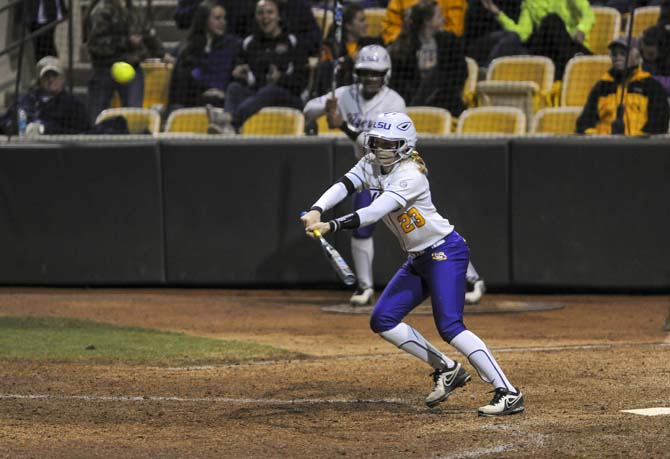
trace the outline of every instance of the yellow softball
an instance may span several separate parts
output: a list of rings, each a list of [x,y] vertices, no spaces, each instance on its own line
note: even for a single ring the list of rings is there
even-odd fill
[[[129,64],[125,62],[116,62],[112,65],[111,72],[112,76],[114,80],[120,84],[125,84],[131,81],[135,76],[135,69]]]

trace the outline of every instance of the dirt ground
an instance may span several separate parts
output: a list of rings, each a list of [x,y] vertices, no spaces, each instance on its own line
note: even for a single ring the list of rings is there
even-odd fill
[[[526,396],[526,413],[502,418],[479,418],[475,409],[491,400],[490,386],[475,378],[438,407],[430,410],[422,402],[432,386],[428,367],[387,344],[368,329],[368,316],[325,314],[320,308],[347,300],[347,292],[297,291],[166,290],[0,289],[0,315],[47,315],[90,319],[109,323],[156,328],[218,338],[251,340],[307,354],[302,360],[190,368],[12,362],[0,362],[0,458],[190,457],[360,457],[415,458],[670,457],[670,416],[643,416],[619,411],[639,408],[670,407],[670,338],[663,328],[668,296],[535,296],[485,295],[482,306],[509,301],[544,301],[566,305],[551,311],[492,314],[466,314],[466,325],[485,340],[514,384],[520,387]],[[430,316],[413,314],[407,320],[454,359],[465,360],[439,339]]]

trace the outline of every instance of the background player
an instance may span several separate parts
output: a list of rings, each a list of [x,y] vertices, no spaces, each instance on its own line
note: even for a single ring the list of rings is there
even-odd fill
[[[469,259],[469,247],[446,218],[438,213],[431,199],[426,166],[414,148],[416,144],[416,132],[410,117],[401,113],[386,113],[378,116],[365,137],[365,145],[368,152],[351,170],[321,196],[308,213],[301,217],[308,235],[313,238],[313,231],[318,230],[323,234],[344,229],[353,230],[376,222],[382,218],[409,256],[384,290],[371,315],[370,324],[372,330],[388,341],[432,366],[435,386],[426,399],[426,405],[432,407],[447,399],[453,390],[464,385],[471,377],[460,363],[453,361],[427,341],[420,333],[401,320],[431,294],[434,319],[441,337],[469,359],[482,379],[495,387],[495,395],[489,404],[479,408],[478,415],[491,416],[514,414],[524,410],[524,399],[522,393],[510,383],[483,341],[465,327],[463,320],[465,276]],[[374,194],[371,204],[352,213],[325,223],[320,221],[322,212],[331,209],[349,195],[362,189],[368,189]]]
[[[396,92],[387,86],[391,73],[391,62],[389,54],[384,47],[377,45],[369,45],[360,49],[356,57],[354,67],[354,84],[337,88],[334,93],[330,93],[308,101],[303,111],[307,122],[313,121],[324,114],[327,116],[329,127],[341,129],[353,142],[357,160],[365,154],[363,143],[364,133],[371,128],[377,115],[386,112],[406,112],[404,99]],[[373,268],[374,248],[372,236],[374,224],[353,231],[351,245],[353,261],[359,284],[350,301],[352,305],[358,306],[373,303],[374,295]],[[353,195],[354,210],[366,207],[372,201],[368,189]]]
[[[405,101],[397,92],[387,86],[391,76],[391,59],[385,48],[378,45],[369,45],[362,48],[357,55],[354,66],[354,84],[337,88],[335,92],[308,101],[303,111],[307,122],[313,121],[326,113],[330,128],[340,128],[353,142],[357,160],[365,154],[363,142],[364,133],[370,129],[379,114],[389,112],[406,113]],[[349,302],[355,306],[373,304],[374,300],[373,264],[374,250],[372,235],[374,228],[374,224],[353,231],[351,245],[353,261],[359,284]],[[472,264],[468,264],[466,279],[471,289],[464,295],[467,303],[477,303],[485,291],[485,285]],[[354,210],[366,207],[371,202],[369,190],[364,190],[353,195]]]

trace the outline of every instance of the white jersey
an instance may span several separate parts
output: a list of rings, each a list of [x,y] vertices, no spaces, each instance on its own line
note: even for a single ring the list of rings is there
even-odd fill
[[[455,229],[448,220],[440,215],[432,202],[428,179],[419,169],[418,165],[410,159],[401,161],[387,174],[381,174],[380,167],[373,163],[373,155],[366,155],[345,175],[359,191],[364,188],[369,189],[372,194],[373,200],[383,194],[391,197],[399,204],[400,208],[387,214],[383,218],[384,223],[398,239],[401,246],[406,252],[415,252],[423,250],[439,241]]]
[[[377,116],[382,113],[393,112],[406,113],[406,107],[404,99],[395,91],[384,85],[373,98],[366,100],[360,93],[358,84],[339,87],[335,91],[335,95],[338,100],[338,106],[340,114],[352,130],[365,132],[371,129]],[[332,96],[329,93],[307,102],[303,111],[308,121],[314,120],[325,114],[326,100]],[[355,142],[357,158],[361,158],[365,153],[362,143]]]

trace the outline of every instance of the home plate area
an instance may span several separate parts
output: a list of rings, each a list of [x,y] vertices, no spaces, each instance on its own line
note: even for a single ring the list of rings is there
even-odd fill
[[[518,312],[543,311],[561,309],[566,306],[561,303],[554,303],[535,301],[506,301],[502,300],[487,302],[483,304],[465,305],[464,311],[464,315],[473,314],[509,313]],[[324,313],[341,314],[370,314],[374,306],[353,306],[348,303],[342,303],[323,307],[321,309]],[[411,314],[426,315],[432,315],[432,307],[431,302],[427,300],[417,307]]]

